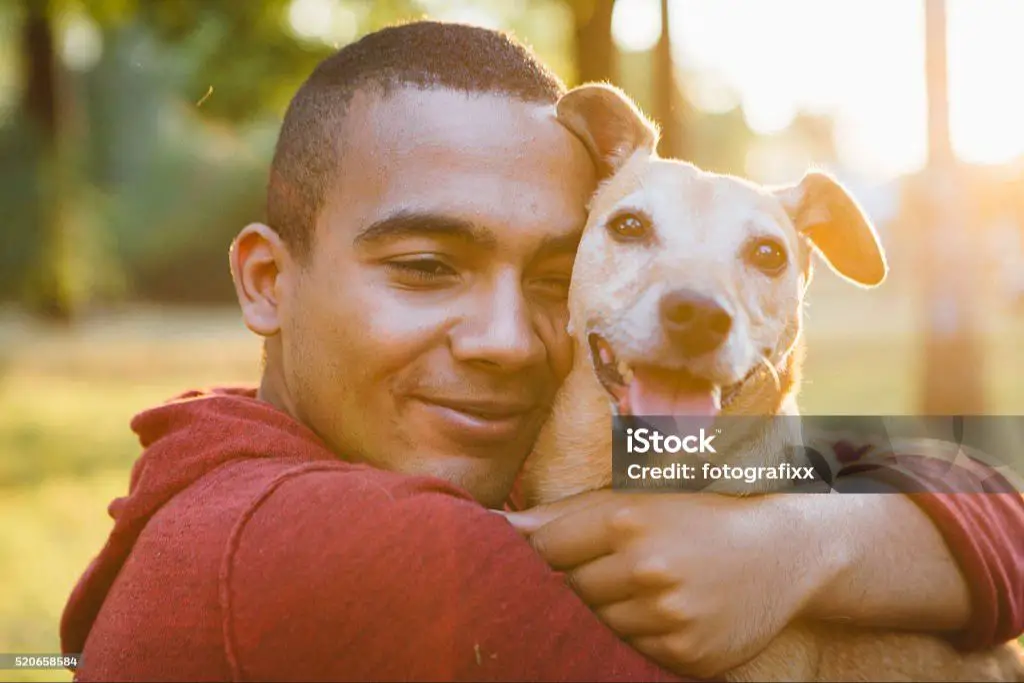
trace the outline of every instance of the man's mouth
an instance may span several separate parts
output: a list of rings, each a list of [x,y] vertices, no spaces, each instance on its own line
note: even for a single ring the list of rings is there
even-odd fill
[[[518,402],[512,402],[499,400],[459,399],[432,397],[428,399],[433,403],[451,409],[485,420],[499,420],[519,417],[537,410],[537,403],[524,401]]]
[[[619,416],[658,416],[714,418],[722,411],[722,387],[685,369],[671,368],[645,363],[628,364],[616,356],[610,344],[598,334],[590,333],[588,339],[593,363],[598,379],[611,398]]]
[[[519,437],[536,418],[539,405],[531,402],[512,402],[501,400],[460,399],[430,396],[417,399],[447,430],[463,439],[486,442],[505,441]]]

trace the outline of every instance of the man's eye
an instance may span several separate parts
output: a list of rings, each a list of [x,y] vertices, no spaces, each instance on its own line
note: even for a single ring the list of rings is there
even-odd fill
[[[446,279],[456,277],[457,273],[451,267],[439,260],[428,258],[422,258],[413,260],[397,261],[392,261],[385,264],[387,271],[401,280],[408,282],[427,284],[438,283]]]

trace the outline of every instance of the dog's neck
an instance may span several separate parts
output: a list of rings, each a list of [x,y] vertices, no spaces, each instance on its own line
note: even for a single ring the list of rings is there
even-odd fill
[[[577,342],[573,367],[555,399],[552,414],[542,430],[532,454],[524,466],[522,486],[525,502],[529,505],[545,503],[589,490],[608,487],[612,479],[612,436],[613,415],[609,398],[596,376],[590,361],[590,350],[585,344]],[[723,410],[723,415],[754,416],[799,415],[796,399],[804,346],[799,340],[776,369],[779,383],[768,371],[754,373],[735,393],[731,401]],[[781,463],[801,440],[797,420],[751,420],[751,429],[724,435],[715,442],[720,458],[712,464],[768,466]],[[777,487],[775,480],[765,480],[752,486],[740,482],[744,490],[728,488],[728,484],[710,486],[705,490],[739,494],[762,492]]]

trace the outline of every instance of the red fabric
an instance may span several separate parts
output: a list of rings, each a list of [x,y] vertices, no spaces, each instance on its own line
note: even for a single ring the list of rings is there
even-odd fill
[[[500,515],[487,511],[462,490],[440,479],[402,476],[337,460],[312,432],[245,391],[223,390],[211,395],[192,394],[137,416],[132,425],[147,449],[133,470],[129,494],[109,506],[115,525],[108,542],[73,590],[60,625],[63,652],[84,654],[78,681],[146,680],[461,681],[681,681],[635,651],[605,627]]]
[[[403,476],[339,461],[311,431],[243,389],[224,389],[204,394],[193,392],[137,416],[131,425],[146,450],[133,469],[129,493],[109,506],[115,523],[109,539],[71,594],[60,625],[63,652],[84,654],[76,680],[475,680],[678,680],[624,644],[594,616],[501,517],[481,508],[465,491],[437,478]],[[943,533],[975,591],[974,621],[961,640],[968,647],[998,643],[1024,631],[1024,502],[1018,494],[962,495],[937,493],[916,498]],[[911,462],[899,482],[928,487],[929,474]]]

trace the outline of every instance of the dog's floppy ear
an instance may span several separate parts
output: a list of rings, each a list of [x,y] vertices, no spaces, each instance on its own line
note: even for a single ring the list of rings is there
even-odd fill
[[[842,185],[828,174],[818,171],[810,171],[797,184],[775,189],[774,193],[789,215],[797,231],[807,239],[836,273],[855,284],[868,288],[880,285],[887,276],[888,266],[882,245],[872,223],[858,203]]]
[[[613,173],[635,152],[641,149],[647,150],[654,155],[659,135],[656,125],[647,118],[624,92],[610,84],[592,83],[574,88],[561,97],[557,104],[557,119],[583,142],[597,168],[599,179],[604,179]]]

